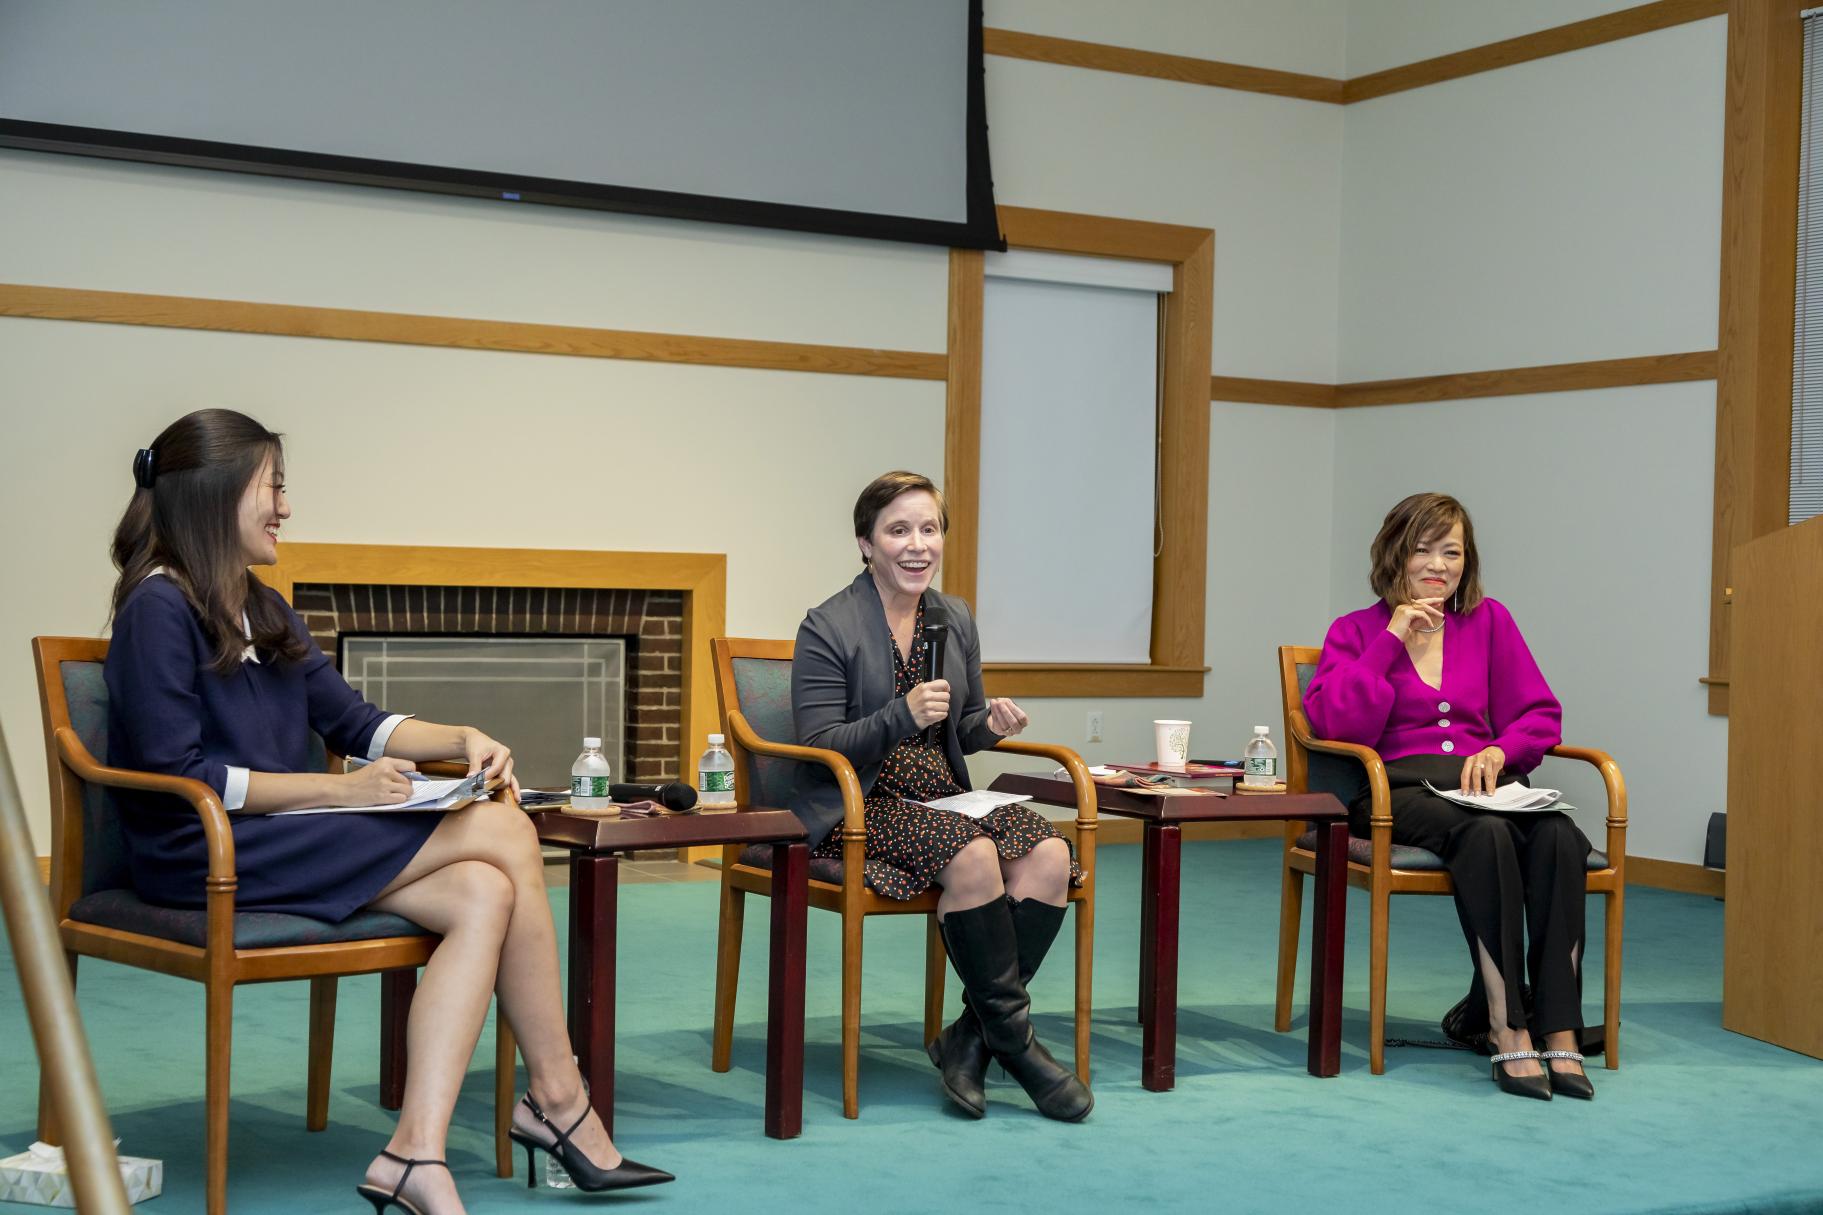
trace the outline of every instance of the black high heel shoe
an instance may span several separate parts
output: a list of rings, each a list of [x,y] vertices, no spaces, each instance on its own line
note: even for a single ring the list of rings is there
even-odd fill
[[[1584,1072],[1561,1072],[1550,1066],[1549,1060],[1562,1059],[1576,1062],[1580,1067],[1586,1062],[1582,1053],[1565,1050],[1547,1050],[1540,1053],[1552,1091],[1560,1095],[1582,1100],[1592,1100],[1595,1094],[1592,1083]]]
[[[528,1188],[536,1188],[538,1179],[535,1151],[543,1151],[551,1155],[565,1171],[577,1189],[586,1192],[598,1192],[659,1184],[676,1180],[672,1174],[625,1158],[614,1168],[604,1169],[597,1165],[571,1142],[571,1137],[589,1116],[590,1108],[586,1101],[582,1112],[567,1130],[560,1130],[527,1093],[521,1102],[537,1121],[550,1130],[554,1138],[548,1142],[541,1141],[515,1125],[509,1128],[509,1138],[525,1147],[528,1161]]]
[[[1541,1057],[1535,1049],[1496,1054],[1491,1057],[1493,1079],[1503,1092],[1543,1100],[1551,1100],[1553,1085],[1548,1075],[1522,1076],[1510,1074],[1503,1065],[1508,1061],[1536,1060]]]
[[[417,1160],[404,1158],[383,1149],[380,1155],[406,1166],[390,1193],[380,1187],[365,1182],[356,1186],[357,1193],[372,1204],[376,1215],[380,1214],[390,1207],[397,1206],[408,1215],[428,1215],[425,1211],[412,1201],[402,1197],[402,1191],[413,1169],[421,1165],[432,1165],[448,1169],[444,1160]]]

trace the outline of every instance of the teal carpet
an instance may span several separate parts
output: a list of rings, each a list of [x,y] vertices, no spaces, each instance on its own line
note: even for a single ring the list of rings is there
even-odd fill
[[[1276,842],[1186,845],[1178,1086],[1166,1095],[1141,1089],[1135,1003],[1139,849],[1103,848],[1095,979],[1094,1114],[1081,1126],[1045,1123],[1005,1078],[990,1077],[990,1116],[978,1123],[950,1112],[918,1043],[923,924],[908,917],[868,926],[860,1120],[840,1117],[837,918],[811,912],[804,1136],[784,1143],[762,1136],[766,903],[751,903],[733,1072],[708,1070],[716,888],[711,882],[622,887],[618,1140],[629,1154],[679,1174],[675,1185],[607,1199],[526,1187],[491,1175],[491,1033],[484,1037],[451,1133],[450,1159],[471,1212],[578,1210],[603,1203],[649,1211],[885,1212],[976,1209],[1074,1211],[1127,1207],[1164,1211],[1823,1212],[1823,1063],[1721,1030],[1722,904],[1707,898],[1635,888],[1629,895],[1622,1071],[1595,1068],[1596,1102],[1533,1102],[1499,1094],[1480,1058],[1436,1049],[1392,1049],[1385,1076],[1368,1074],[1365,1049],[1366,899],[1352,892],[1342,1076],[1319,1081],[1304,1072],[1303,1005],[1290,1035],[1271,1030],[1277,895]],[[307,984],[242,987],[237,998],[229,1196],[236,1213],[365,1211],[351,1189],[388,1132],[390,1117],[377,1107],[377,980],[342,982],[330,1130],[312,1136],[303,1127]],[[78,995],[123,1152],[165,1160],[165,1193],[145,1209],[188,1213],[202,1209],[202,999],[199,985],[85,960]],[[1394,900],[1389,1035],[1437,1039],[1436,1018],[1463,993],[1468,971],[1454,912],[1444,898]],[[10,955],[0,975],[0,1157],[32,1141],[36,1067]],[[1041,1033],[1067,1058],[1071,954],[1061,947],[1033,987]],[[1599,900],[1590,899],[1590,959],[1601,957]],[[1599,1020],[1599,992],[1591,992],[1585,1012]],[[567,891],[553,892],[561,926]],[[0,1213],[43,1210],[0,1203]]]

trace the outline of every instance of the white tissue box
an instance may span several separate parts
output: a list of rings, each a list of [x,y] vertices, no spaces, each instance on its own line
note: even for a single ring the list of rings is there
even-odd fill
[[[75,1207],[75,1194],[61,1148],[36,1142],[25,1152],[0,1160],[0,1201],[68,1208]],[[158,1196],[162,1191],[163,1165],[161,1160],[121,1156],[118,1160],[129,1203],[138,1203]]]

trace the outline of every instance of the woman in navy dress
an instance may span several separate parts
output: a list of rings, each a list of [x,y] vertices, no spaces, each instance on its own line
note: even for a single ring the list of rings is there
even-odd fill
[[[110,709],[110,764],[195,779],[211,785],[231,814],[238,877],[237,910],[288,912],[336,922],[365,907],[401,915],[442,936],[412,1003],[407,1035],[411,1063],[398,1127],[359,1189],[376,1207],[445,1215],[464,1210],[442,1156],[454,1102],[494,992],[520,1043],[531,1076],[527,1095],[513,1110],[513,1138],[552,1153],[585,1190],[671,1181],[668,1174],[621,1158],[591,1106],[572,1056],[559,987],[555,937],[535,828],[510,801],[481,801],[455,812],[386,812],[270,817],[274,812],[309,807],[386,805],[407,800],[415,761],[456,760],[514,785],[510,749],[478,730],[384,714],[347,686],[282,597],[256,580],[248,566],[277,563],[276,534],[288,515],[280,437],[233,410],[202,410],[174,422],[134,460],[135,492],[114,537],[113,635],[105,667]],[[133,794],[120,799],[135,888],[149,903],[203,907],[207,866],[202,829],[193,810],[166,795]],[[313,731],[335,752],[373,761],[342,775],[312,772]]]

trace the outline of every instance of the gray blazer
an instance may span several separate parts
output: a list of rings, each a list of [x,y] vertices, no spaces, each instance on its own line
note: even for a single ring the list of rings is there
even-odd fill
[[[854,765],[864,794],[870,792],[886,758],[899,742],[918,732],[905,698],[894,696],[893,643],[873,576],[864,569],[847,588],[809,611],[797,634],[792,670],[792,710],[799,744],[838,751]],[[952,687],[950,714],[942,729],[943,745],[951,768],[963,789],[971,788],[963,755],[992,747],[1001,738],[987,726],[988,712],[982,682],[978,634],[966,601],[931,590],[925,592],[925,604],[939,604],[949,612],[950,634],[940,674]],[[827,769],[816,764],[800,764],[791,807],[805,825],[813,848],[841,824],[843,811],[839,787]]]

